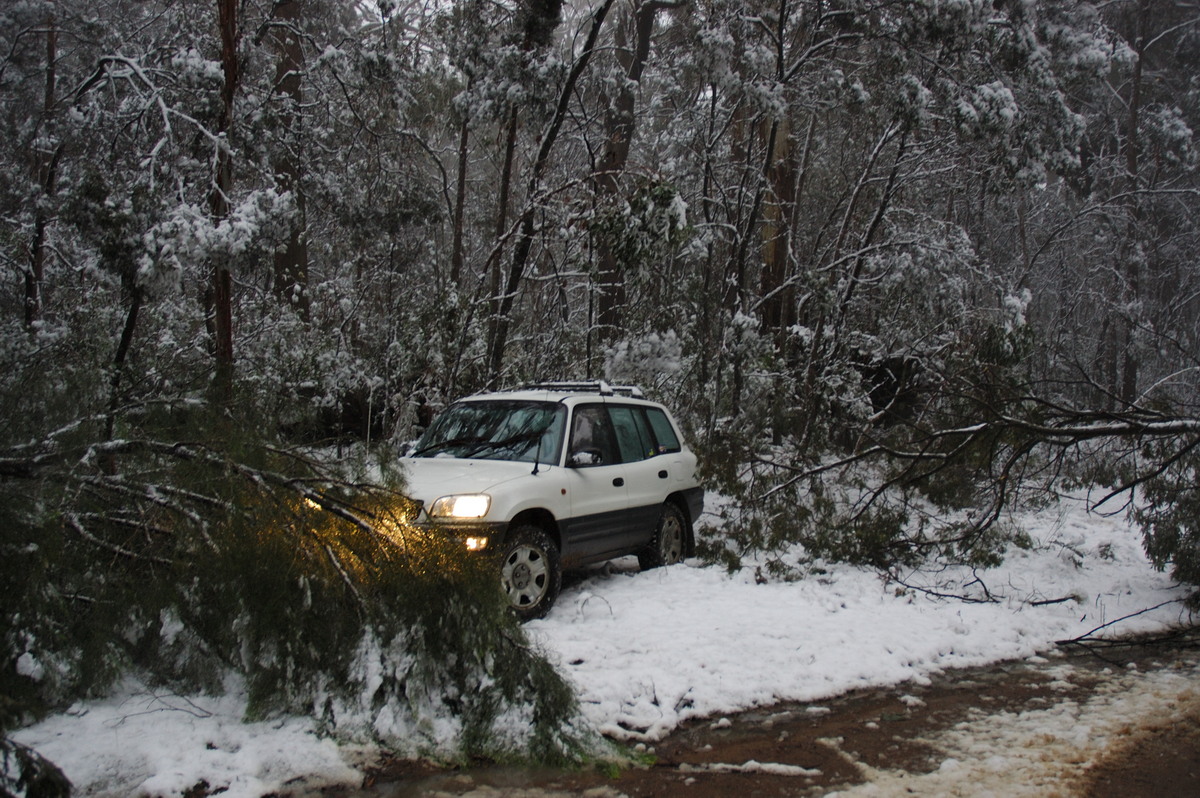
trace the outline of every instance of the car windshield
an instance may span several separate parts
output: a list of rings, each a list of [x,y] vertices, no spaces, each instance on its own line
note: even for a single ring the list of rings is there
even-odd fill
[[[566,408],[557,402],[509,401],[474,401],[455,404],[442,413],[425,433],[411,454],[415,457],[448,457],[550,463],[557,463],[565,424]]]

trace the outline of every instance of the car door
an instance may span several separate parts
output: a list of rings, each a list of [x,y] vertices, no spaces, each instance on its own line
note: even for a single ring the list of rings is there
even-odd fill
[[[571,518],[560,524],[563,535],[563,558],[565,564],[606,559],[608,555],[626,548],[628,503],[626,471],[621,461],[616,438],[606,408],[602,402],[576,405],[572,412],[566,462],[565,484],[571,507]]]
[[[626,546],[630,549],[640,548],[652,540],[664,500],[669,492],[669,471],[665,458],[658,455],[647,419],[641,406],[610,403],[609,412],[621,457],[625,466],[628,503]]]

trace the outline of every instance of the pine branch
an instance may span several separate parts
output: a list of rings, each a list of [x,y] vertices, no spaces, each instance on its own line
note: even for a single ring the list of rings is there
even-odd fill
[[[67,526],[93,545],[128,559],[151,562],[161,565],[168,566],[172,564],[171,560],[159,557],[145,556],[102,539],[94,535],[85,528],[78,515],[68,513],[63,516]]]

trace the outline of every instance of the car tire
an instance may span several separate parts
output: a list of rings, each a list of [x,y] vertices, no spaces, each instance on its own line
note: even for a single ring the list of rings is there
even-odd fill
[[[681,561],[686,554],[688,543],[688,527],[683,514],[675,504],[668,502],[663,505],[656,527],[654,538],[648,546],[637,554],[642,570],[674,564]]]
[[[522,622],[546,616],[553,605],[561,587],[561,571],[559,551],[543,530],[536,526],[526,525],[515,528],[507,537],[500,559],[499,565],[501,584],[513,611]]]

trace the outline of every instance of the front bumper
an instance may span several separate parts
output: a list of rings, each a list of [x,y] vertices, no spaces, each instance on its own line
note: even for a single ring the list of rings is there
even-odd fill
[[[442,521],[434,522],[422,513],[422,518],[414,523],[418,527],[435,531],[450,539],[459,540],[468,551],[489,551],[495,549],[497,541],[501,540],[507,528],[507,524],[500,522],[470,522]]]

